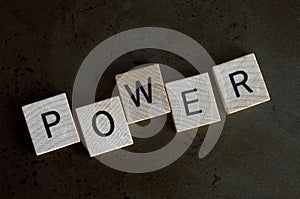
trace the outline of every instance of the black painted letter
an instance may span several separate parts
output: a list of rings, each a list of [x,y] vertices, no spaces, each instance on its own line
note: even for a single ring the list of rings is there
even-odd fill
[[[234,90],[237,98],[240,97],[239,91],[238,91],[237,87],[242,85],[247,89],[249,93],[252,93],[253,91],[246,83],[247,79],[248,81],[248,76],[246,72],[241,70],[239,71],[237,71],[233,73],[229,74],[230,79]],[[240,82],[236,83],[234,79],[235,74],[236,75],[239,75],[240,74],[244,76],[244,79]]]
[[[152,103],[152,96],[151,81],[151,77],[149,77],[148,80],[148,96],[140,81],[136,81],[136,98],[134,95],[131,91],[128,85],[126,83],[124,86],[131,97],[131,98],[137,107],[140,107],[140,93],[139,91],[141,90],[148,103]]]
[[[59,123],[60,119],[60,116],[58,112],[54,111],[48,111],[50,112],[42,113],[41,116],[43,121],[47,134],[48,138],[51,138],[52,136],[51,132],[50,131],[50,127],[51,127]],[[48,115],[52,115],[51,114],[55,116],[56,118],[57,119],[53,122],[49,124],[48,123],[46,118]]]
[[[106,137],[110,135],[111,135],[114,130],[114,121],[112,117],[108,112],[104,111],[99,111],[93,116],[92,121],[92,125],[94,130],[98,135],[102,137]],[[110,130],[106,133],[104,133],[100,132],[98,128],[97,127],[96,122],[97,116],[101,115],[101,114],[105,115],[108,119],[110,123]]]
[[[200,113],[202,113],[202,110],[195,111],[191,112],[189,111],[188,104],[190,104],[198,102],[198,99],[193,100],[189,101],[187,101],[186,96],[186,94],[193,92],[196,92],[197,90],[198,89],[193,89],[191,90],[185,91],[180,94],[182,94],[183,102],[185,107],[186,115],[188,116]]]

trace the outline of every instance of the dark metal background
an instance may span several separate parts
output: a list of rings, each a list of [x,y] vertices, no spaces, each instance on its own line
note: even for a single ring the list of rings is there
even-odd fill
[[[300,6],[298,1],[224,1],[220,0],[208,1],[183,1],[179,0],[145,1],[39,1],[26,0],[22,1],[0,1],[0,68],[1,72],[0,85],[0,113],[1,117],[0,144],[0,198],[89,198],[256,198],[300,198],[299,175],[300,170],[299,129],[299,105]],[[103,165],[95,159],[89,157],[87,151],[80,143],[40,156],[36,158],[22,112],[21,106],[59,93],[66,92],[71,103],[72,88],[78,68],[85,57],[96,45],[110,36],[125,30],[146,26],[154,26],[174,29],[190,36],[203,45],[218,64],[252,52],[256,53],[257,58],[264,76],[271,98],[270,102],[228,116],[220,139],[213,151],[205,159],[198,159],[198,152],[206,131],[208,127],[199,128],[198,136],[188,151],[178,160],[168,167],[155,172],[143,174],[132,174],[116,171]],[[106,76],[100,81],[97,95],[98,99],[107,98],[114,85],[114,75],[121,72],[117,66],[124,65],[124,70],[147,62],[158,62],[173,66],[188,76],[197,74],[190,65],[175,55],[157,50],[139,50],[125,55],[114,62],[106,72]],[[136,144],[128,149],[135,151],[149,151],[157,149],[167,144],[174,135],[173,122],[169,118],[162,134],[149,139],[135,139]]]

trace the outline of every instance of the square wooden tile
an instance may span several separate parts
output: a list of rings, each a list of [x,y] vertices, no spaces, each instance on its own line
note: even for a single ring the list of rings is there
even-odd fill
[[[159,64],[155,64],[149,66],[134,70],[121,74],[116,75],[116,79],[119,92],[124,110],[126,117],[128,123],[133,123],[169,113],[170,109],[169,104],[167,99],[163,81],[160,69]]]
[[[180,80],[175,81],[165,84],[171,108],[173,118],[177,132],[180,132],[195,128],[213,123],[220,121],[220,117],[208,73],[202,74]]]
[[[30,134],[34,147],[36,154],[39,155],[76,143],[80,141],[73,119],[67,99],[66,94],[64,93],[59,95],[30,104],[22,107],[23,112]]]
[[[233,60],[213,67],[212,69],[222,100],[223,104],[228,115],[236,112],[256,105],[270,100],[270,97],[254,53],[241,57]]]
[[[88,151],[91,157],[98,155],[124,147],[133,144],[133,141],[128,127],[119,97],[114,97],[109,99],[92,104],[82,107],[76,109],[76,111],[83,135],[86,145]]]

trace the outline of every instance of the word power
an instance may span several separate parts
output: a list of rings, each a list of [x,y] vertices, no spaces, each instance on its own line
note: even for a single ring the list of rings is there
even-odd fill
[[[172,82],[164,83],[160,69],[159,64],[154,64],[149,66],[119,74],[115,76],[116,81],[119,92],[119,96],[77,108],[76,112],[82,133],[82,141],[87,149],[91,157],[105,153],[134,144],[128,125],[140,121],[166,114],[171,112],[177,133],[182,132],[220,121],[220,118],[209,74],[205,73]],[[39,155],[76,143],[80,141],[67,100],[66,94],[61,94],[56,96],[27,105],[22,107],[23,111],[34,147],[36,154]],[[227,114],[231,114],[270,100],[270,97],[257,61],[253,53],[216,66],[212,67],[212,76],[216,82]]]

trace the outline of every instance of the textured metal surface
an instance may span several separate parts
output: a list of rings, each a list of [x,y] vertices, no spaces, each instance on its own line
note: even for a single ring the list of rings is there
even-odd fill
[[[0,2],[0,68],[1,72],[0,95],[1,132],[0,147],[0,197],[7,198],[15,197],[20,198],[63,197],[74,198],[85,197],[140,198],[217,198],[300,198],[299,167],[300,163],[299,138],[299,84],[300,8],[296,1],[170,1],[76,1],[50,1],[46,3],[41,1],[11,1]],[[203,45],[218,64],[252,52],[256,54],[271,97],[270,102],[240,112],[227,117],[222,135],[216,146],[206,158],[198,159],[198,152],[207,127],[200,128],[196,139],[187,152],[173,164],[159,171],[143,174],[129,174],[113,170],[88,157],[88,153],[80,143],[41,156],[36,158],[20,106],[65,92],[66,92],[70,103],[72,88],[78,68],[89,51],[106,38],[124,30],[144,26],[156,26],[174,29],[190,36]],[[114,75],[141,64],[157,62],[172,66],[187,76],[197,75],[190,65],[179,57],[163,51],[149,49],[136,51],[122,56],[111,65],[99,83],[97,100],[108,98],[115,84]],[[172,120],[168,117],[164,135],[159,134],[147,139],[136,139],[131,151],[150,151],[160,148],[170,141],[174,135]],[[122,71],[118,68],[124,66]]]

